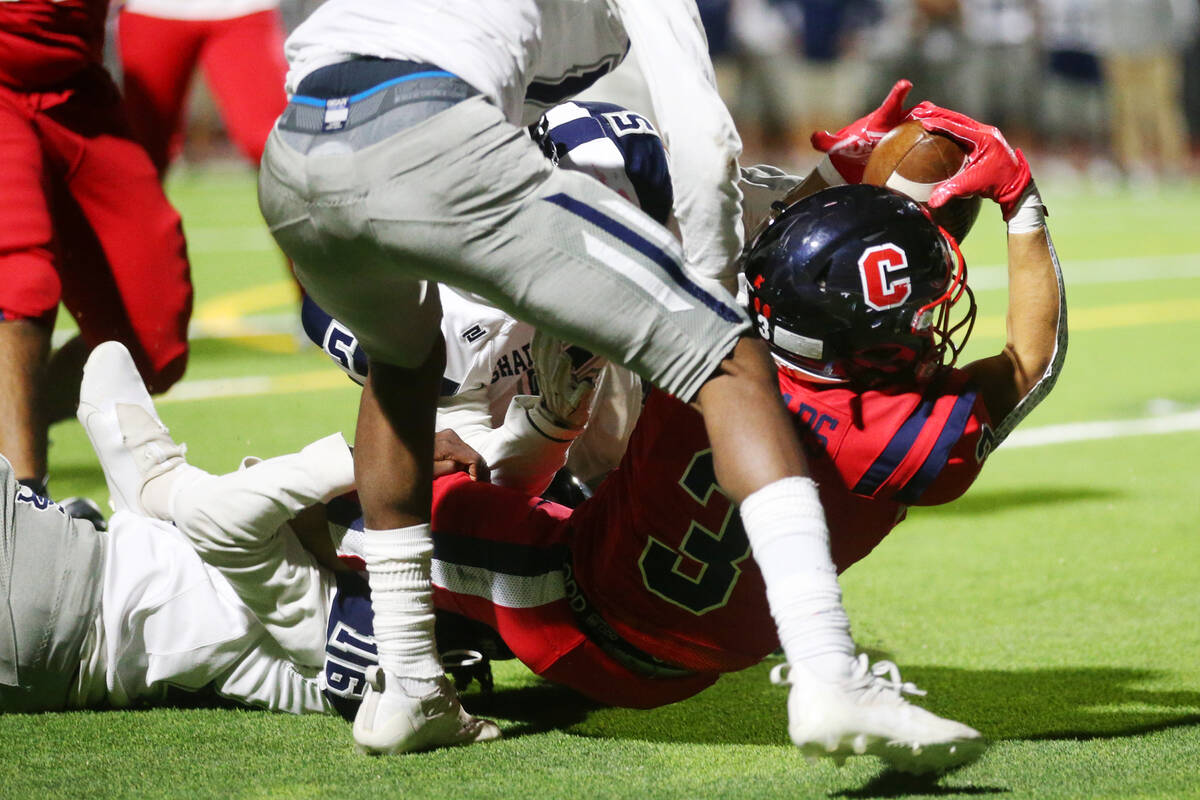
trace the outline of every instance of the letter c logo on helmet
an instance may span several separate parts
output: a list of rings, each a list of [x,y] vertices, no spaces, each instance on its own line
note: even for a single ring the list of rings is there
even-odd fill
[[[883,245],[873,246],[864,250],[858,261],[864,296],[867,304],[872,308],[882,311],[902,305],[912,293],[911,281],[907,274],[897,275],[908,271],[908,261],[905,252],[896,245],[889,243]]]

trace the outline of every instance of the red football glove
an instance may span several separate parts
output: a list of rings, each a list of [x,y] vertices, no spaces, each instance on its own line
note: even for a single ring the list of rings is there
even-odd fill
[[[879,108],[835,133],[824,131],[814,132],[811,137],[813,147],[829,156],[831,162],[845,181],[854,184],[861,183],[863,173],[870,154],[881,139],[907,117],[902,105],[912,85],[911,81],[903,79],[896,82]]]
[[[915,106],[909,113],[909,118],[918,120],[926,130],[942,133],[951,137],[965,146],[968,154],[960,171],[954,176],[940,183],[932,193],[928,205],[935,208],[942,206],[953,197],[979,195],[992,199],[1000,205],[1005,221],[1011,217],[1031,180],[1030,167],[1021,151],[1011,147],[996,127],[983,124],[963,114],[940,107],[926,101]]]

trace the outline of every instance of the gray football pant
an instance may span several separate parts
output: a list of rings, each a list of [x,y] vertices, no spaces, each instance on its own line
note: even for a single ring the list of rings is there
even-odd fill
[[[41,711],[63,709],[78,673],[83,644],[96,619],[100,601],[105,539],[89,522],[72,519],[59,508],[16,483],[9,462],[0,455],[0,602],[0,712]]]
[[[443,282],[478,294],[512,315],[627,366],[657,386],[690,401],[750,324],[728,293],[703,290],[684,272],[680,248],[663,228],[592,177],[553,167],[523,130],[511,124],[486,100],[475,96],[413,125],[406,107],[396,108],[369,125],[329,134],[274,130],[267,143],[259,179],[260,207],[279,245],[294,261],[299,279],[318,304],[353,331],[371,359],[410,368],[423,362],[440,334],[438,295],[427,282]]]

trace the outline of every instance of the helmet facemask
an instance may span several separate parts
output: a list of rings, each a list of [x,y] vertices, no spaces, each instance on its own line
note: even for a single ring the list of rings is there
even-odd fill
[[[948,250],[947,258],[948,278],[945,292],[916,311],[913,316],[912,329],[914,334],[920,335],[926,331],[931,341],[928,353],[915,364],[913,372],[918,381],[928,380],[940,367],[953,367],[966,344],[973,329],[977,308],[973,293],[967,282],[966,262],[954,237],[939,226],[939,231]],[[965,294],[968,303],[961,317],[952,322],[952,310]]]

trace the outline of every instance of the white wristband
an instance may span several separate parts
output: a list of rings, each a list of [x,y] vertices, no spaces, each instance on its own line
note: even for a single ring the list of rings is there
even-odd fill
[[[830,187],[843,185],[847,182],[834,165],[828,154],[825,154],[816,167],[816,171],[819,177]]]
[[[1037,191],[1036,184],[1031,180],[1020,200],[1014,212],[1007,222],[1008,234],[1022,234],[1036,232],[1044,229],[1046,212],[1044,204]]]

